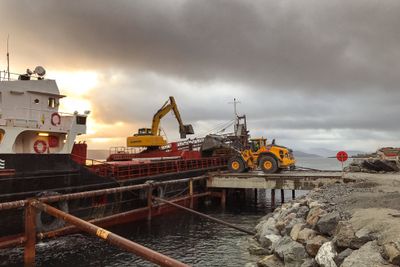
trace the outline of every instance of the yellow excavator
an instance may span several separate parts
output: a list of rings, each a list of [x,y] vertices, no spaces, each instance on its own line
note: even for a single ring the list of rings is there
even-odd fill
[[[183,124],[177,105],[173,96],[170,96],[168,100],[164,104],[155,114],[153,117],[152,126],[151,128],[140,128],[136,134],[127,138],[127,147],[139,147],[156,148],[167,145],[167,141],[160,135],[160,127],[159,129],[161,119],[172,110],[174,113],[179,125],[179,130],[181,139],[186,138],[186,135],[190,134],[194,134],[193,128],[191,124],[185,125]]]

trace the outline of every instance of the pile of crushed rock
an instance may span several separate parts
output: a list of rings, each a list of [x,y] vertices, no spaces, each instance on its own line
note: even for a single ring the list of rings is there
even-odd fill
[[[379,159],[380,158],[371,158],[367,159],[353,159],[353,161],[347,166],[344,169],[345,172],[356,172],[377,173],[398,172],[400,171],[399,165],[395,161]]]
[[[344,267],[357,266],[400,266],[400,241],[396,238],[384,238],[381,228],[371,228],[371,225],[377,225],[377,223],[367,223],[366,218],[371,218],[370,209],[361,209],[355,213],[349,213],[349,207],[345,205],[349,200],[348,196],[373,194],[375,192],[371,184],[357,183],[353,186],[339,184],[316,190],[291,202],[284,204],[273,212],[262,218],[260,222],[256,227],[256,236],[250,240],[249,253],[260,256],[260,260],[256,263],[247,263],[247,267],[255,266],[266,267],[296,266],[300,267],[323,266],[335,267],[340,266]],[[386,220],[384,225],[395,225],[400,216],[398,212],[394,214],[392,209],[373,209],[372,217],[382,216],[382,220]]]

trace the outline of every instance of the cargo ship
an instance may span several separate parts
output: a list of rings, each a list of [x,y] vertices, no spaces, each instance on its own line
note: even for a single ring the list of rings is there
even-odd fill
[[[113,148],[107,162],[87,159],[87,144],[83,142],[76,142],[76,137],[86,133],[86,124],[90,112],[67,114],[59,111],[60,102],[65,96],[61,95],[55,80],[45,79],[45,69],[37,66],[34,71],[19,75],[13,80],[7,72],[0,73],[0,203],[37,197],[94,190],[142,183],[149,180],[165,180],[198,176],[212,170],[226,169],[227,158],[219,155],[203,155],[198,151],[203,139],[186,140],[178,143],[166,144],[157,150],[149,149],[145,157],[140,153],[129,148]],[[100,197],[57,203],[58,208],[84,219],[98,218],[118,213],[145,205],[145,194],[134,194],[133,193],[117,194]],[[23,209],[0,211],[0,242],[7,236],[16,235],[23,232]],[[37,232],[50,231],[61,227],[65,224],[57,219],[39,213],[36,222]],[[156,195],[172,198],[183,189],[170,187],[162,191],[155,192]]]

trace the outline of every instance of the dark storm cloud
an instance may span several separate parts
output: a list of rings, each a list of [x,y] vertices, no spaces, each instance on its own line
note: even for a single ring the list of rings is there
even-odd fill
[[[3,29],[10,28],[16,31],[10,33],[18,39],[22,36],[28,40],[17,46],[24,50],[32,52],[43,47],[47,55],[46,61],[74,67],[98,64],[104,68],[122,67],[136,69],[145,69],[191,80],[203,81],[216,78],[245,83],[260,87],[264,86],[289,89],[320,90],[377,88],[394,89],[400,81],[398,73],[400,58],[398,51],[400,16],[400,2],[394,1],[223,1],[52,1],[3,1],[0,13]],[[58,58],[62,62],[55,62],[54,57]]]
[[[355,133],[347,130],[355,129],[367,139],[376,136],[391,138],[400,132],[397,115],[399,109],[400,55],[398,47],[400,42],[400,2],[396,0],[310,1],[239,1],[235,0],[195,1],[108,1],[104,0],[88,1],[16,1],[0,0],[0,24],[3,30],[0,38],[6,39],[5,29],[9,29],[12,42],[13,58],[17,58],[20,67],[39,63],[51,68],[68,69],[92,69],[101,73],[100,86],[88,96],[95,104],[94,113],[97,118],[107,123],[118,121],[148,123],[154,111],[171,95],[175,95],[185,118],[200,126],[207,121],[223,121],[232,117],[231,108],[226,104],[235,96],[242,100],[240,110],[248,114],[251,126],[261,133],[262,129],[285,130],[281,134],[289,138],[308,138],[308,130],[342,131],[350,140]],[[371,133],[363,135],[368,128]]]

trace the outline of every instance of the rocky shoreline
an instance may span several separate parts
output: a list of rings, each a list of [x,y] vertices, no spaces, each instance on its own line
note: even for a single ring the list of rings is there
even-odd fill
[[[256,236],[250,240],[249,252],[260,257],[258,263],[247,263],[247,267],[255,266],[266,267],[293,266],[305,267],[310,266],[327,266],[331,267],[340,266],[346,267],[355,266],[400,266],[400,175],[351,173],[346,173],[345,177],[355,180],[351,183],[335,184],[315,189],[308,194],[284,204],[273,212],[262,218],[256,228]]]

